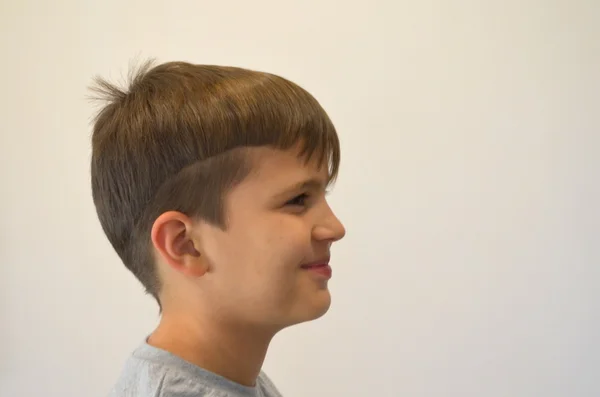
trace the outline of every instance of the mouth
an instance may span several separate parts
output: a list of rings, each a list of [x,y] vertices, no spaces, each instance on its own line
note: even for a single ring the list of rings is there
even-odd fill
[[[332,277],[332,270],[329,264],[329,258],[318,261],[311,263],[302,265],[301,267],[302,269],[322,278],[329,279]]]

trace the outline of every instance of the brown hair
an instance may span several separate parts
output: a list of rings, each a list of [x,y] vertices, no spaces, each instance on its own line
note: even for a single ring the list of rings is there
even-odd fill
[[[224,195],[251,171],[250,161],[243,148],[255,146],[268,146],[284,150],[300,144],[302,149],[301,155],[308,159],[315,155],[329,166],[331,181],[337,176],[340,159],[339,141],[334,127],[326,113],[315,99],[301,87],[279,76],[240,68],[172,62],[153,67],[150,61],[130,75],[128,87],[123,90],[98,77],[93,88],[97,98],[107,102],[94,119],[92,142],[91,177],[93,199],[102,228],[126,267],[138,278],[145,288],[160,304],[158,294],[160,287],[151,248],[150,232],[154,221],[161,213],[171,210],[179,211],[191,217],[203,219],[224,229],[226,225],[222,204]]]

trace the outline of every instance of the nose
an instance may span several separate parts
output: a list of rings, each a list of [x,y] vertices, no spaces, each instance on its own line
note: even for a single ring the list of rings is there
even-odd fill
[[[345,236],[346,232],[345,227],[329,207],[327,205],[327,211],[314,226],[312,233],[315,240],[333,242],[341,240]]]

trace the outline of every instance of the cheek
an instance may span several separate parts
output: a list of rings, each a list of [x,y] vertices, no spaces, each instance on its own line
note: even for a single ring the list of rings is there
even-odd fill
[[[219,281],[220,295],[234,306],[255,310],[267,310],[271,312],[276,309],[281,309],[291,305],[303,289],[300,265],[311,257],[311,238],[310,229],[301,217],[288,214],[271,213],[255,217],[231,229],[218,240],[214,246],[214,254],[215,264],[220,274]]]
[[[261,248],[258,256],[262,259],[262,263],[256,264],[261,268],[289,273],[289,270],[295,269],[304,261],[306,256],[310,254],[310,232],[301,219],[290,215],[279,215],[270,222],[266,223],[262,229],[255,232],[248,238],[253,240],[253,245]]]
[[[297,279],[299,266],[306,260],[306,256],[310,254],[310,233],[303,224],[300,219],[296,219],[288,215],[279,215],[279,217],[267,218],[257,227],[245,236],[244,257],[248,259],[242,263],[240,271],[256,285],[262,285],[263,290],[282,295],[288,293],[292,290]]]

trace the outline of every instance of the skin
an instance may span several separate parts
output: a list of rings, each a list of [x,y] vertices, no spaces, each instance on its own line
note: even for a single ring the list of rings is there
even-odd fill
[[[326,201],[328,170],[313,161],[307,163],[298,156],[297,150],[284,151],[262,147],[250,149],[254,165],[253,172],[242,182],[231,190],[224,200],[228,226],[225,230],[177,212],[165,212],[155,221],[152,231],[152,239],[162,284],[160,296],[163,312],[159,325],[147,343],[177,355],[188,361],[243,385],[253,386],[260,371],[270,342],[275,334],[286,327],[321,317],[330,307],[331,300],[327,279],[314,272],[301,268],[306,263],[328,261],[331,245],[345,236],[345,229]]]

